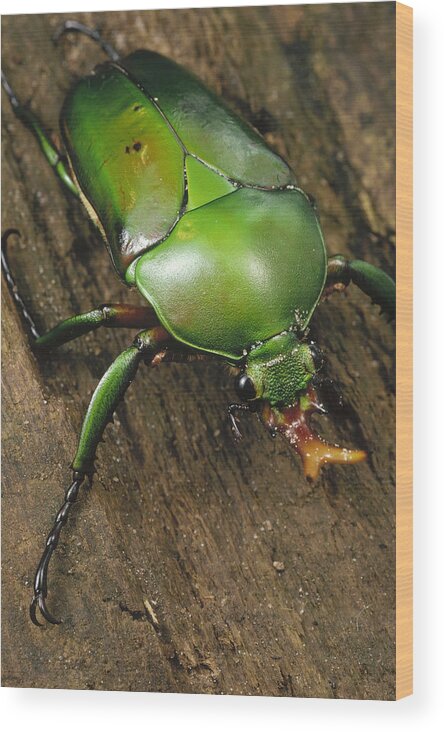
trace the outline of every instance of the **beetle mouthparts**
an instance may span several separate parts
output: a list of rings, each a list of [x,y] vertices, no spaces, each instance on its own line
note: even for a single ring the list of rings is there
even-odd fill
[[[299,399],[295,405],[281,410],[274,409],[266,402],[260,416],[262,420],[270,431],[282,433],[298,453],[302,460],[305,477],[310,480],[316,480],[323,465],[330,463],[337,464],[352,464],[360,462],[366,459],[367,455],[365,451],[344,448],[327,442],[311,429],[309,422],[309,418],[312,413],[325,411],[321,404],[313,387],[309,387],[307,393]]]

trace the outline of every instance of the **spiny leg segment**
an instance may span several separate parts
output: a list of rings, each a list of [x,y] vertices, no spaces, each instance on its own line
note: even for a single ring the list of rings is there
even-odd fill
[[[38,607],[43,617],[49,622],[53,624],[59,624],[61,621],[56,618],[51,614],[46,605],[46,599],[48,590],[47,585],[47,579],[48,567],[51,557],[57,546],[61,531],[67,520],[71,507],[76,501],[80,488],[84,481],[86,476],[80,472],[74,471],[73,476],[73,481],[65,493],[65,500],[57,514],[52,528],[46,540],[45,549],[38,565],[34,580],[34,593],[30,608],[30,615],[32,622],[36,625],[42,625],[37,618],[36,612]]]
[[[7,256],[7,247],[8,239],[14,235],[20,237],[20,232],[16,229],[11,228],[5,231],[1,238],[1,265],[3,273],[12,297],[16,304],[22,317],[26,324],[33,338],[38,339],[39,335],[33,318],[29,312],[19,292],[10,268]]]

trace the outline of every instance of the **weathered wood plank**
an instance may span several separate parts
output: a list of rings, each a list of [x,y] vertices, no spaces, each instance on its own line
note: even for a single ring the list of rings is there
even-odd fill
[[[94,385],[114,356],[132,339],[127,332],[98,332],[45,357],[33,355],[8,292],[3,290],[3,685],[248,694],[394,698],[394,330],[357,291],[321,304],[311,329],[327,355],[330,375],[339,383],[346,406],[342,414],[321,421],[325,436],[370,450],[369,463],[353,468],[329,468],[314,487],[304,480],[299,464],[281,441],[272,441],[255,419],[243,420],[244,442],[234,445],[224,414],[232,393],[231,377],[217,364],[170,365],[139,374],[99,450],[95,482],[66,531],[51,573],[51,607],[66,620],[60,628],[36,629],[26,616],[35,564],[67,481],[79,427]],[[394,3],[383,4],[167,11],[76,15],[79,20],[100,27],[121,53],[147,46],[187,65],[254,123],[294,167],[303,186],[316,197],[329,250],[361,255],[392,270],[394,259]],[[31,135],[14,118],[6,102],[4,106],[3,173],[3,227],[19,227],[23,237],[10,255],[20,288],[41,329],[105,300],[138,300],[117,282],[102,246],[79,205],[71,202],[44,163]],[[3,17],[3,67],[17,91],[54,131],[62,100],[73,78],[89,70],[102,55],[90,41],[75,35],[56,48],[49,38],[64,16]],[[272,562],[283,561],[286,570],[278,574]]]

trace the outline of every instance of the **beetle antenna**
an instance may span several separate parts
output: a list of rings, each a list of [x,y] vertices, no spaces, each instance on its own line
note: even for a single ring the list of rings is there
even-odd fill
[[[17,229],[11,228],[6,230],[1,239],[1,265],[8,287],[13,298],[34,339],[39,338],[39,334],[35,325],[35,323],[26,306],[19,292],[10,268],[7,257],[7,245],[9,237],[13,235],[20,237],[20,233]]]
[[[72,31],[82,33],[98,43],[104,52],[109,56],[111,60],[115,62],[119,61],[120,56],[112,46],[104,40],[97,29],[93,29],[75,20],[67,20],[57,30],[53,37],[53,41],[57,43],[62,35]]]
[[[57,546],[62,528],[67,521],[70,510],[72,506],[76,501],[80,488],[86,477],[85,473],[74,471],[73,476],[73,481],[65,493],[65,499],[56,517],[52,528],[46,540],[45,548],[38,565],[35,576],[34,583],[34,594],[30,606],[30,617],[33,623],[38,626],[42,625],[37,618],[36,612],[38,607],[44,619],[51,624],[59,624],[62,622],[53,616],[48,609],[46,603],[47,591],[47,579],[49,562]]]

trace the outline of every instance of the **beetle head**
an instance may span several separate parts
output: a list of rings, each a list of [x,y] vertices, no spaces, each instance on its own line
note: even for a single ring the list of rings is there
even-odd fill
[[[238,378],[236,382],[236,389],[239,397],[244,401],[252,401],[260,399],[266,401],[273,407],[287,407],[295,403],[299,394],[305,391],[309,383],[318,369],[320,362],[320,352],[311,345],[300,342],[293,332],[285,332],[268,340],[252,349],[248,355],[245,370]]]
[[[238,394],[242,400],[255,406],[261,419],[273,435],[281,433],[301,457],[305,476],[312,480],[316,479],[322,466],[327,463],[348,464],[360,462],[366,458],[366,453],[361,450],[351,450],[328,443],[313,431],[309,423],[312,412],[326,412],[317,394],[312,381],[313,377],[322,366],[323,359],[319,350],[314,344],[301,343],[293,332],[287,332],[274,337],[252,349],[248,355],[245,369],[237,379],[236,386]]]

